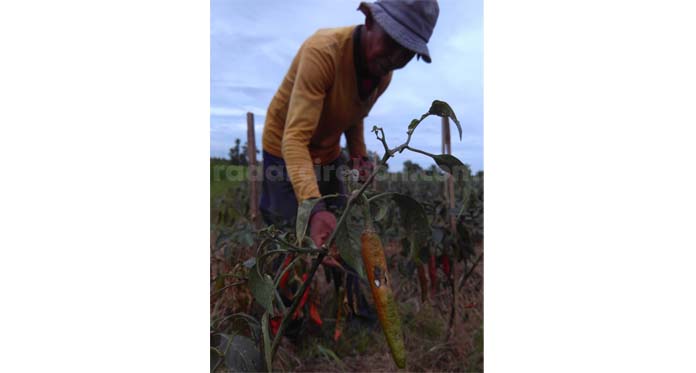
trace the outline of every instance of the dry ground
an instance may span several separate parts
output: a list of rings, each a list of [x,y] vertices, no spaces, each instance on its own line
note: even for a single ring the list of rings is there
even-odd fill
[[[451,331],[449,321],[452,297],[451,287],[444,282],[446,275],[438,268],[438,277],[441,281],[434,296],[426,303],[421,302],[417,276],[405,279],[398,270],[398,260],[405,260],[399,255],[400,247],[393,243],[386,247],[387,257],[396,255],[390,268],[392,284],[402,317],[407,353],[407,371],[436,371],[479,372],[483,370],[483,262],[479,264],[457,295],[457,318]],[[321,290],[323,326],[310,328],[307,334],[294,343],[284,340],[276,359],[274,370],[317,372],[355,371],[362,372],[386,372],[399,370],[392,360],[382,332],[378,325],[373,330],[361,325],[347,325],[340,340],[335,343],[331,338],[336,320],[326,316],[335,314],[334,298],[332,285],[322,285],[324,275],[318,272],[317,276]],[[457,279],[463,275],[462,262],[455,266]],[[476,257],[483,251],[482,243],[476,246]]]

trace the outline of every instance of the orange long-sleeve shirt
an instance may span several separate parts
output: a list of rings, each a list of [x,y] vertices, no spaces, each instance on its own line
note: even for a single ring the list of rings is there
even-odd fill
[[[340,156],[340,136],[345,133],[351,157],[366,156],[363,121],[378,98],[391,82],[391,73],[381,79],[376,89],[364,100],[360,98],[354,58],[354,26],[345,27],[319,30],[304,42],[294,59],[281,85],[274,96],[267,111],[262,138],[263,149],[273,155],[284,159],[296,197],[300,203],[304,200],[321,196],[314,171],[314,164],[328,164]]]

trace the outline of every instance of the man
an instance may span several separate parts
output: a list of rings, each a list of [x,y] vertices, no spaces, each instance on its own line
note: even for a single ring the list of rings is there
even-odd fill
[[[293,226],[296,215],[298,203],[327,194],[346,193],[337,170],[344,168],[346,162],[341,156],[340,137],[345,134],[352,167],[360,170],[363,178],[371,172],[373,166],[366,156],[363,121],[378,98],[387,89],[392,77],[392,71],[403,67],[416,55],[429,63],[431,59],[427,46],[440,12],[436,0],[379,0],[373,3],[361,2],[358,9],[365,14],[365,25],[319,30],[303,43],[268,108],[262,138],[264,177],[260,207],[265,223],[280,226]],[[343,204],[344,198],[318,203],[310,215],[310,237],[318,247],[326,241],[336,226],[335,210]],[[328,255],[323,264],[336,267],[336,258]]]

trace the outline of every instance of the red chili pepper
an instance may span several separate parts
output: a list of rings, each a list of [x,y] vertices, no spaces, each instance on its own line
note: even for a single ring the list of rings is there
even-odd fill
[[[448,255],[444,254],[441,257],[442,268],[444,273],[449,277],[451,268],[450,267],[450,259]]]
[[[289,277],[290,271],[287,271],[282,277],[279,283],[279,287],[284,290],[286,289],[287,284]],[[285,269],[289,264],[293,258],[293,254],[288,254],[288,255],[282,265],[282,269]]]
[[[437,280],[436,263],[435,256],[431,254],[428,265],[429,274],[431,282],[431,285],[433,296],[436,291],[436,278]]]
[[[301,309],[302,309],[309,297],[310,291],[310,286],[308,285],[303,295],[302,296],[300,303],[293,316],[293,318],[297,318],[299,315]],[[302,281],[304,282],[308,278],[308,274],[306,272],[304,275],[303,273]]]
[[[309,311],[311,320],[315,322],[317,325],[321,326],[323,322],[320,316],[317,308],[314,302],[310,302],[310,309]]]
[[[282,318],[280,316],[276,316],[271,318],[270,322],[272,333],[273,335],[277,334]]]

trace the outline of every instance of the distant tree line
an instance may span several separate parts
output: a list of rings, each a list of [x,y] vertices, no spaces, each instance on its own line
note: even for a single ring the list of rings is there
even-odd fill
[[[248,144],[246,141],[242,146],[240,140],[238,137],[235,141],[235,145],[229,149],[228,154],[229,158],[215,157],[210,157],[211,161],[211,164],[221,164],[240,165],[247,166],[249,163],[248,154]],[[261,153],[257,148],[256,153],[257,154]]]

